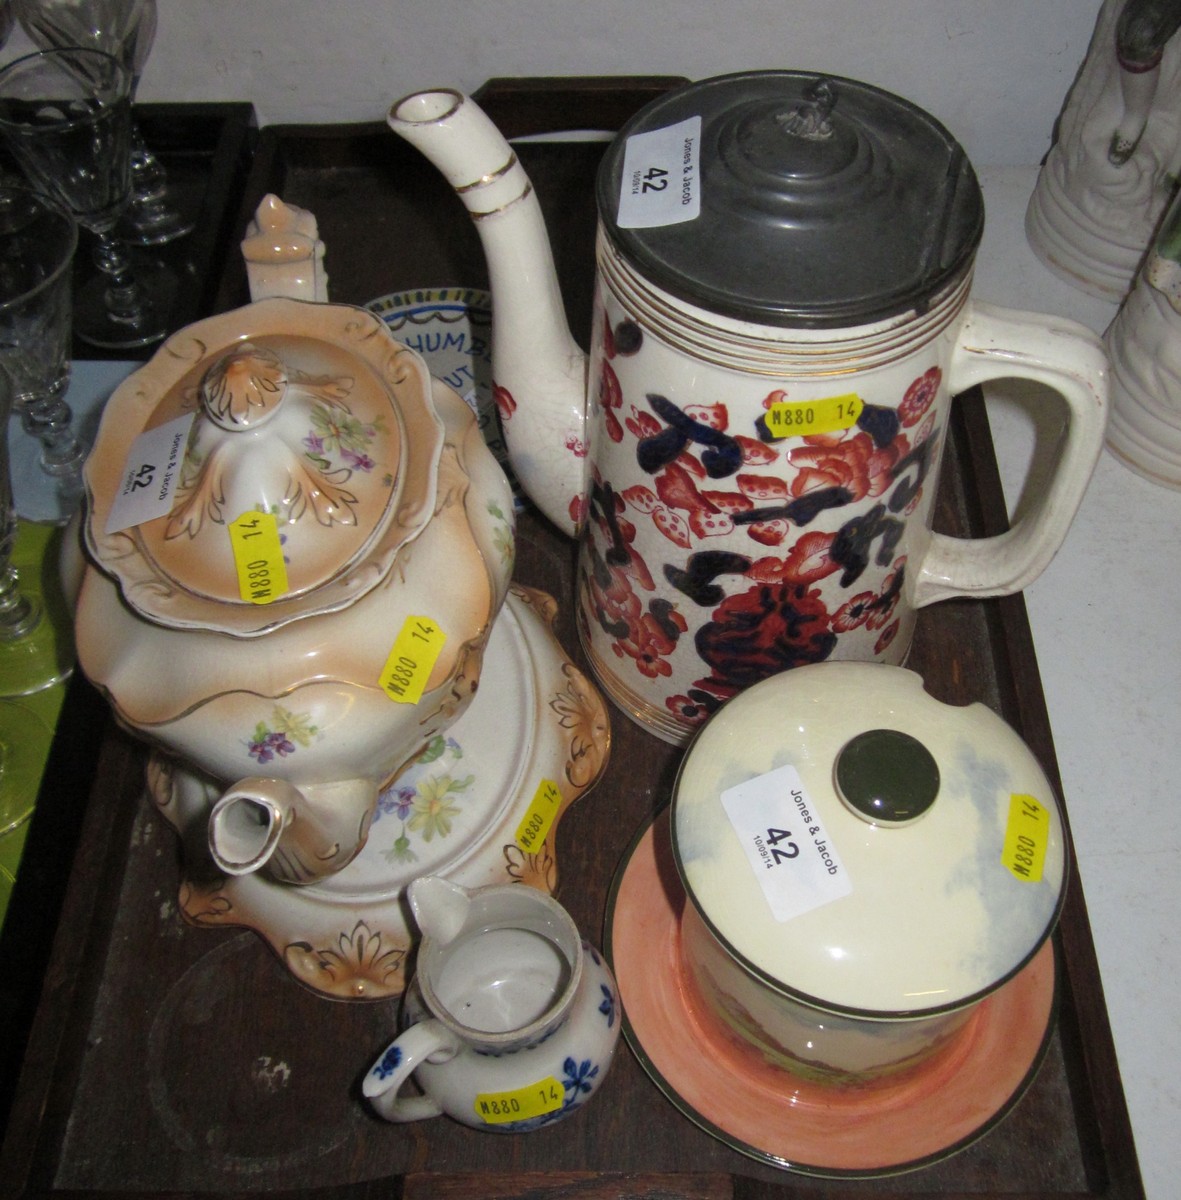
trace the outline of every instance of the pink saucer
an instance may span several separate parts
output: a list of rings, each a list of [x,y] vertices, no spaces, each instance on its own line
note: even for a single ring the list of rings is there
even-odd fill
[[[817,1084],[770,1065],[753,1049],[736,1042],[703,1012],[680,959],[680,915],[685,897],[672,860],[667,808],[637,840],[615,881],[607,918],[607,950],[617,978],[624,1012],[624,1034],[644,1068],[676,1107],[707,1132],[757,1161],[805,1174],[843,1178],[897,1175],[945,1159],[983,1136],[1009,1112],[1032,1082],[1048,1048],[1055,1005],[1055,955],[1050,941],[1018,975],[986,999],[956,1037],[927,1062],[897,1076],[849,1088]]]

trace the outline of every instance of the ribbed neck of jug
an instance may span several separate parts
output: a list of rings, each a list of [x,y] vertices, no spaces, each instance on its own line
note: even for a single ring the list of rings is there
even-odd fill
[[[970,264],[925,306],[875,322],[840,328],[788,328],[743,321],[695,307],[646,280],[618,250],[600,224],[595,246],[600,285],[613,293],[632,320],[675,351],[714,366],[769,378],[831,376],[885,367],[905,358],[944,332],[959,316],[968,298],[972,273]]]

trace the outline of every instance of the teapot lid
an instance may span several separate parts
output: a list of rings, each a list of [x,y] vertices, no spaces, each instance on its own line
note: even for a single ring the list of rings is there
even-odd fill
[[[88,495],[87,544],[97,563],[118,580],[125,600],[142,615],[161,623],[249,636],[266,632],[296,618],[346,607],[380,583],[399,548],[420,533],[433,513],[444,428],[431,399],[431,382],[421,358],[392,338],[381,319],[350,306],[270,298],[189,326],[169,338],[148,363],[130,376],[109,400],[85,474]],[[242,532],[234,527],[262,517],[273,538],[272,558],[281,560],[282,584],[268,592],[250,585],[253,560],[236,543]],[[155,433],[174,429],[179,450],[168,470],[152,455],[148,477],[163,494],[170,479],[162,510],[133,510],[142,458]],[[278,567],[266,561],[268,584]]]
[[[942,125],[916,105],[876,87],[848,79],[795,71],[736,73],[686,85],[650,103],[626,124],[606,152],[597,177],[598,210],[611,241],[644,277],[680,299],[721,315],[782,327],[821,328],[861,324],[924,308],[969,269],[983,231],[983,200],[977,178],[962,148]]]
[[[689,898],[729,955],[766,983],[816,1006],[856,1016],[895,1017],[955,1010],[992,991],[1027,964],[1053,930],[1065,892],[1066,854],[1063,826],[1054,792],[1032,752],[1003,720],[983,705],[949,706],[928,695],[917,673],[884,664],[833,662],[796,668],[761,682],[732,699],[698,734],[682,766],[675,790],[672,819],[674,855]]]

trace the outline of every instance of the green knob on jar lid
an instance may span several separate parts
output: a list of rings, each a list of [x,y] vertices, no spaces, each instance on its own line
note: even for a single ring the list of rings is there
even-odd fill
[[[872,729],[856,735],[838,752],[834,773],[836,789],[844,803],[860,817],[875,824],[900,824],[912,821],[923,815],[935,801],[940,785],[939,767],[926,745],[910,735],[893,729]]]

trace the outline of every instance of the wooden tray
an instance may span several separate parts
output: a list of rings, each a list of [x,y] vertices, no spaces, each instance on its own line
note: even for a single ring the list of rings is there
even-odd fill
[[[1060,1014],[1048,1056],[1033,1086],[1008,1118],[975,1145],[944,1163],[905,1176],[865,1182],[821,1181],[785,1173],[742,1156],[688,1122],[663,1096],[624,1047],[600,1096],[578,1116],[534,1134],[500,1137],[470,1131],[444,1119],[392,1127],[369,1115],[358,1099],[360,1076],[395,1028],[395,1003],[334,1003],[300,988],[251,932],[188,928],[176,915],[177,862],[174,838],[141,798],[142,750],[108,728],[94,759],[84,758],[60,798],[58,826],[76,823],[78,842],[0,1159],[0,1192],[6,1195],[308,1193],[330,1196],[897,1197],[1143,1197],[1081,889],[1073,881],[1057,939],[1062,967]],[[263,129],[239,225],[268,190],[315,212],[327,245],[332,298],[357,302],[413,287],[487,286],[483,260],[467,217],[435,171],[381,125]],[[946,602],[922,611],[911,662],[939,698],[952,702],[985,701],[1023,733],[1057,786],[1056,764],[1023,602],[1019,597],[987,602]],[[601,942],[604,906],[614,872],[635,831],[666,801],[679,754],[613,712],[613,757],[602,783],[567,812],[558,833],[559,897],[588,936]],[[594,171],[602,145],[568,142],[519,144],[550,223],[573,329],[589,330]],[[489,83],[479,98],[508,133],[614,126],[668,80],[565,81]],[[998,531],[1007,521],[982,400],[971,394],[957,403],[939,503],[939,529],[978,537]],[[572,547],[534,515],[521,519],[517,577],[560,598],[559,637],[577,655],[571,611]],[[219,308],[245,300],[245,272],[232,254],[217,288]],[[53,843],[53,821],[40,813],[30,841]]]

